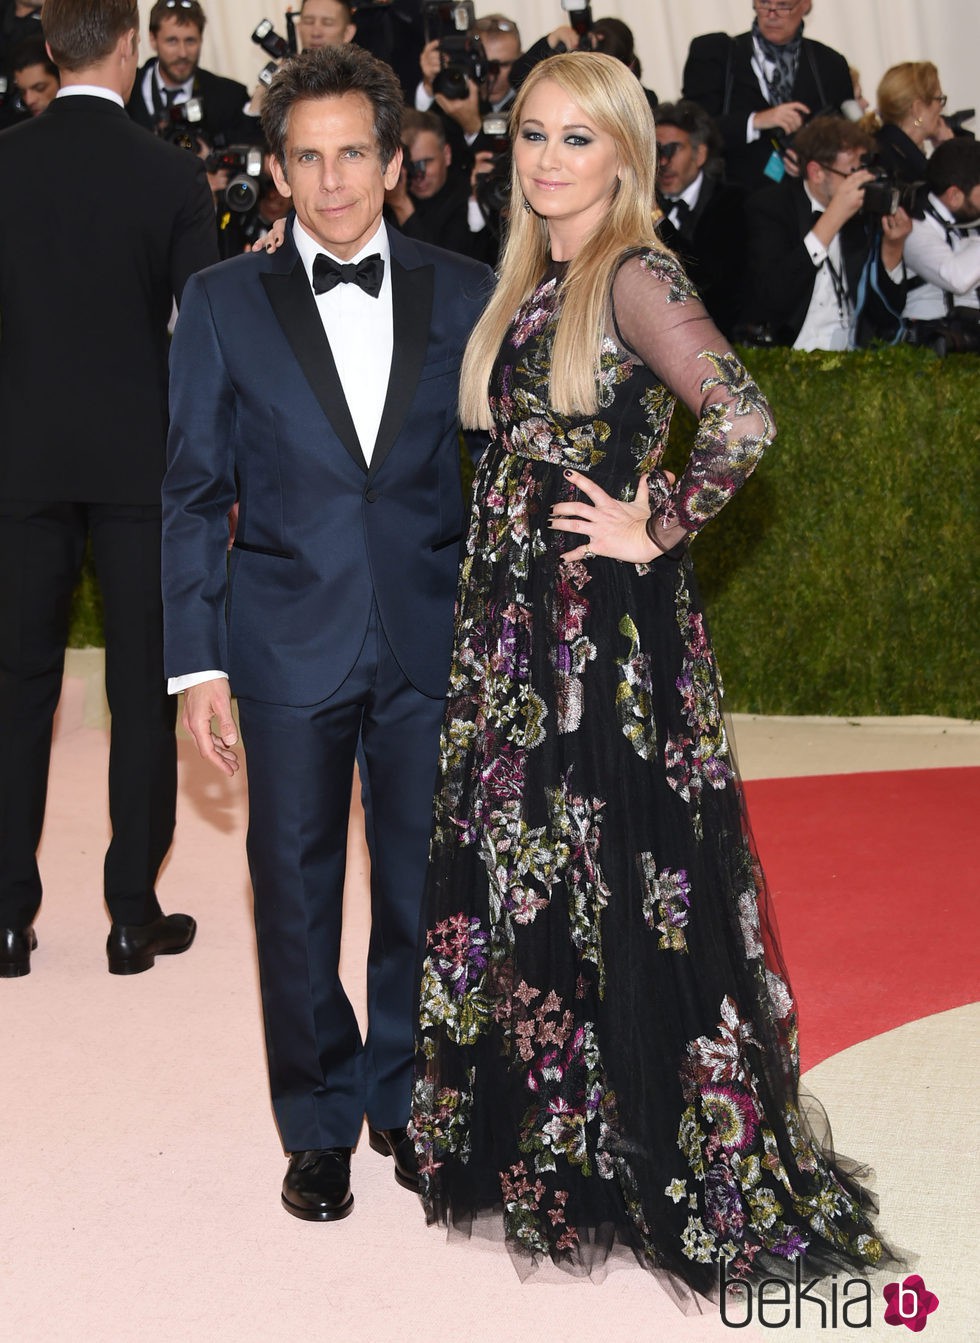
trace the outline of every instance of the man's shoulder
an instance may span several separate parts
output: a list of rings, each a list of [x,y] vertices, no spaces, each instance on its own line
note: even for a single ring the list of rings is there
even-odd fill
[[[240,99],[242,108],[248,98],[248,91],[244,84],[206,69],[198,67],[197,76],[206,101],[208,95],[218,95]]]
[[[727,55],[735,40],[731,35],[725,32],[718,31],[699,35],[692,38],[689,45],[688,60],[694,60],[701,59],[706,60],[727,59]]]
[[[831,66],[843,67],[849,71],[848,59],[835,49],[823,43],[811,38],[805,38],[804,43],[813,58],[826,67]]]
[[[493,278],[492,270],[483,263],[438,246],[399,234],[396,241],[393,229],[390,233],[393,259],[409,267],[427,265],[434,266],[440,276],[471,280],[479,283]]]

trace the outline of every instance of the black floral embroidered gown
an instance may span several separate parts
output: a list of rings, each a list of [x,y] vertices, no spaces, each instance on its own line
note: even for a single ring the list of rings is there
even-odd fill
[[[600,407],[595,418],[560,417],[548,405],[551,346],[565,268],[555,263],[513,322],[492,378],[493,442],[480,463],[459,591],[454,655],[442,743],[427,897],[413,1126],[427,1218],[467,1229],[484,1216],[503,1230],[522,1271],[544,1255],[575,1271],[589,1271],[616,1242],[707,1296],[716,1288],[722,1259],[730,1279],[761,1271],[790,1273],[801,1255],[809,1273],[878,1262],[882,1254],[861,1189],[815,1138],[800,1107],[794,1007],[768,916],[764,881],[753,850],[720,706],[721,686],[683,537],[699,530],[746,479],[774,433],[767,405],[670,256],[652,251],[627,256],[613,283],[613,315],[601,358]],[[599,558],[563,565],[559,557],[582,537],[548,529],[550,508],[574,496],[565,467],[586,473],[612,496],[632,497],[639,474],[651,471],[657,536],[672,552],[645,566]],[[694,452],[672,489],[656,471],[677,393],[701,416]]]

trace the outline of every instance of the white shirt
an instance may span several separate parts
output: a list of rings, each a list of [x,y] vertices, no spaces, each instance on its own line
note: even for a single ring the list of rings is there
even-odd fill
[[[353,283],[340,283],[327,293],[315,297],[316,305],[333,357],[365,459],[370,464],[386,400],[393,350],[393,329],[390,246],[386,227],[382,220],[372,238],[349,260],[352,265],[377,252],[384,260],[384,278],[377,298],[373,298]],[[318,255],[325,253],[340,264],[346,264],[342,259],[324,249],[296,219],[293,226],[293,239],[312,288],[313,263]],[[176,694],[198,683],[227,676],[225,671],[213,669],[169,678],[168,693]]]
[[[157,117],[157,110],[153,94],[153,86],[155,82],[162,102],[166,104],[166,99],[158,61],[153,61],[144,75],[141,86],[141,92],[147,112],[153,117]],[[172,96],[170,100],[171,105],[177,106],[187,102],[192,94],[195,75],[179,86],[169,86]]]
[[[792,348],[800,350],[846,350],[852,344],[853,301],[850,295],[846,295],[846,300],[842,305],[829,267],[833,266],[842,284],[847,284],[844,275],[839,231],[826,248],[811,230],[802,240],[817,271],[807,315]],[[813,209],[822,213],[825,207],[814,197],[805,183],[804,189]]]
[[[912,231],[905,243],[904,254],[908,269],[927,282],[909,291],[903,316],[914,319],[929,319],[945,317],[947,309],[944,295],[950,293],[954,306],[980,307],[976,288],[980,285],[980,236],[965,234],[957,230],[952,214],[936,196],[929,195],[929,203],[941,219],[928,214],[921,220],[913,220]]]
[[[121,96],[113,90],[99,85],[76,84],[60,88],[55,98],[62,98],[79,95],[100,97],[115,103],[125,109],[125,104]]]
[[[682,193],[675,197],[667,197],[671,204],[667,212],[668,217],[675,228],[679,227],[678,220],[674,206],[679,201],[683,201],[688,207],[689,211],[693,213],[698,203],[704,178],[703,172],[699,172],[697,176]]]
[[[348,262],[355,265],[367,256],[380,253],[384,261],[384,276],[380,292],[375,299],[353,283],[340,283],[327,293],[316,297],[317,309],[332,352],[365,460],[370,463],[386,399],[393,351],[393,327],[390,249],[386,226],[381,221],[374,235]],[[293,238],[311,285],[314,259],[323,252],[340,264],[348,264],[324,248],[302,226],[297,218],[293,226]]]

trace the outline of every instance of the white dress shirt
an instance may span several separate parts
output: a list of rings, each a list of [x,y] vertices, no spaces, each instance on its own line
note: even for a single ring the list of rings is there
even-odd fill
[[[169,88],[171,93],[170,105],[177,106],[187,102],[192,94],[195,76],[193,75],[181,85],[165,87],[160,76],[160,69],[158,61],[153,61],[145,73],[141,85],[141,92],[147,112],[154,118],[158,115],[153,93],[154,82],[160,95],[161,102],[166,104],[167,100],[164,93],[164,87]]]
[[[930,195],[929,202],[939,218],[927,213],[922,220],[913,220],[912,231],[905,243],[904,254],[908,268],[927,283],[909,290],[903,316],[914,319],[932,319],[944,317],[947,312],[945,294],[951,295],[954,306],[980,307],[977,290],[980,285],[980,236],[965,234],[956,229],[953,215],[937,197]]]
[[[382,221],[369,241],[349,260],[352,265],[373,254],[380,254],[384,261],[384,277],[378,297],[372,297],[353,283],[339,283],[330,291],[314,298],[333,357],[365,460],[370,464],[386,400],[393,352],[393,328],[390,248],[386,226]],[[293,226],[293,239],[312,288],[314,260],[323,252],[341,265],[347,262],[327,251],[295,219]],[[168,692],[175,695],[195,684],[228,676],[224,670],[213,669],[169,678]]]
[[[115,103],[125,109],[125,104],[121,96],[113,90],[100,85],[75,84],[63,87],[56,93],[56,98],[64,98],[72,96],[91,96],[100,97]]]
[[[677,196],[666,198],[669,203],[667,211],[667,216],[674,227],[679,229],[679,223],[675,207],[678,201],[683,201],[688,207],[689,212],[693,213],[698,204],[704,179],[703,171],[701,171],[682,193]]]
[[[390,250],[386,226],[382,221],[371,238],[348,262],[355,265],[367,256],[379,253],[384,261],[384,276],[380,292],[375,299],[353,283],[340,283],[327,293],[316,297],[317,309],[332,352],[365,460],[370,463],[386,399],[393,351],[393,330]],[[329,252],[304,229],[297,219],[293,226],[293,238],[311,285],[314,260],[321,252],[340,264],[346,264],[342,259]]]
[[[846,350],[852,345],[853,298],[847,293],[842,303],[830,267],[836,272],[840,284],[846,286],[839,231],[826,248],[811,230],[802,240],[817,271],[807,315],[792,348],[800,350]],[[824,207],[812,194],[805,183],[804,188],[813,210],[823,213]]]

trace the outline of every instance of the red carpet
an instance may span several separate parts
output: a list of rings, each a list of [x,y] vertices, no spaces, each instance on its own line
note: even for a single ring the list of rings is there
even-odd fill
[[[804,1070],[842,1049],[903,1024],[980,998],[977,916],[978,894],[977,832],[980,827],[980,769],[938,769],[753,781],[746,785],[751,822],[774,899],[783,947],[799,1009],[802,1064]]]

